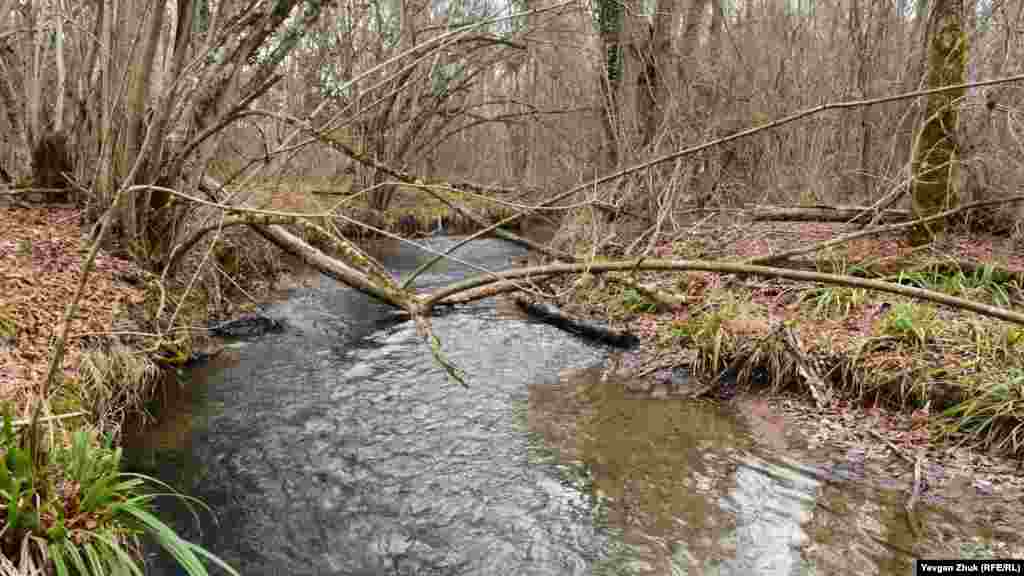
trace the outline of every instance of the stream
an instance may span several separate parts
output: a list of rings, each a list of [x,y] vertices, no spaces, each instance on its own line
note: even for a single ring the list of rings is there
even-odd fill
[[[166,392],[157,422],[125,440],[134,468],[152,474],[204,502],[217,514],[192,513],[169,500],[160,500],[162,517],[246,575],[562,575],[607,574],[910,574],[915,552],[954,558],[1021,547],[1004,505],[967,488],[958,503],[927,503],[923,512],[930,537],[915,540],[902,516],[906,493],[895,488],[868,488],[863,475],[816,456],[786,435],[772,442],[738,410],[705,403],[627,398],[620,383],[601,381],[601,366],[612,352],[525,317],[512,306],[492,300],[456,308],[433,321],[447,357],[469,374],[468,390],[448,378],[410,324],[391,321],[387,307],[322,276],[315,287],[294,289],[267,310],[285,323],[284,332],[233,342],[226,353],[180,374],[181,387]],[[461,248],[455,255],[479,266],[499,269],[524,252],[495,239]],[[390,269],[406,275],[429,256],[417,249],[389,245],[374,254]],[[423,276],[418,286],[437,286],[475,272],[465,265],[447,263]],[[166,558],[154,552],[147,574],[179,574]],[[455,238],[429,239],[433,248],[449,247]]]

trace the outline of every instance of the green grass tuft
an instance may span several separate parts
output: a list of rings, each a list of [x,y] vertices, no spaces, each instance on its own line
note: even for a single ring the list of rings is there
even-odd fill
[[[103,442],[94,434],[80,429],[73,433],[68,444],[53,446],[44,454],[34,454],[27,446],[28,427],[15,430],[11,416],[6,413],[0,433],[0,515],[4,520],[0,533],[0,575],[53,574],[64,576],[142,575],[140,537],[148,536],[170,553],[189,576],[207,576],[205,560],[233,575],[238,573],[211,553],[183,539],[151,512],[153,499],[163,495],[174,495],[191,504],[197,501],[173,491],[169,486],[151,477],[121,472],[121,449],[112,447],[109,437]],[[157,494],[154,489],[167,491]]]

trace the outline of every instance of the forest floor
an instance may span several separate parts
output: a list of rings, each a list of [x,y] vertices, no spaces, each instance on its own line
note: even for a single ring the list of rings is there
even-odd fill
[[[72,298],[80,281],[81,267],[89,248],[88,230],[81,227],[82,210],[74,208],[52,207],[0,207],[0,219],[4,224],[0,240],[0,405],[10,403],[16,419],[25,416],[45,377],[53,339],[57,336],[67,304]],[[108,334],[125,309],[142,301],[145,294],[138,281],[141,273],[133,263],[100,252],[76,315],[71,324],[70,337],[61,368],[65,380],[76,379],[82,358],[83,344],[92,336]]]
[[[849,454],[852,466],[905,483],[937,494],[967,478],[967,489],[981,495],[999,493],[999,502],[1024,505],[1024,327],[967,312],[891,294],[846,287],[695,272],[642,272],[634,274],[610,274],[583,281],[564,277],[551,287],[564,295],[557,303],[570,317],[596,320],[640,336],[640,347],[615,355],[606,373],[639,397],[710,397],[735,405],[763,442],[778,446],[792,445],[795,437],[807,449]],[[898,235],[869,236],[790,266],[881,278],[1024,312],[1024,252],[1009,237],[948,236],[947,240],[915,251]],[[734,261],[805,247],[855,229],[842,224],[734,222],[706,222],[652,248],[652,257]],[[643,292],[654,289],[685,297],[682,303],[655,302]]]
[[[159,378],[160,368],[176,367],[212,343],[205,335],[211,321],[252,311],[260,301],[291,281],[286,263],[261,261],[262,252],[255,249],[243,251],[235,244],[210,256],[219,266],[226,263],[225,255],[247,252],[232,265],[244,287],[235,288],[228,280],[211,287],[187,278],[164,281],[139,267],[131,258],[117,256],[100,249],[71,323],[58,385],[51,392],[51,408],[56,416],[66,416],[65,429],[72,429],[79,423],[99,424],[107,432],[119,430],[124,418],[147,402]],[[8,406],[15,421],[24,421],[39,395],[67,306],[79,287],[82,267],[91,246],[90,225],[83,225],[83,210],[79,207],[24,204],[0,207],[0,221],[5,222],[0,237],[0,412]],[[164,320],[174,317],[176,329],[157,334],[152,321],[159,309]]]

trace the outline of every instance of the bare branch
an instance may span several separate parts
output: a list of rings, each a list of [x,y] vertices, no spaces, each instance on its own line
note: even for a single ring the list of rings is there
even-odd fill
[[[460,292],[499,281],[520,278],[535,278],[561,274],[623,272],[638,270],[657,271],[702,271],[723,274],[745,274],[845,286],[885,292],[938,303],[1018,324],[1024,326],[1024,314],[998,307],[975,302],[929,290],[892,283],[846,276],[738,263],[691,260],[667,260],[642,258],[634,261],[600,262],[569,264],[556,264],[508,270],[483,277],[470,278],[438,290],[422,298],[422,306],[429,307]]]

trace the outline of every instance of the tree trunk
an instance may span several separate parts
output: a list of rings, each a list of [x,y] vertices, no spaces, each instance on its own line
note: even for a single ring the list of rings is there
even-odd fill
[[[713,108],[717,102],[719,92],[720,80],[719,74],[722,69],[720,64],[722,47],[722,35],[724,15],[721,0],[711,0],[711,20],[709,28],[707,64],[710,76],[710,85],[700,103],[704,109],[714,112]]]
[[[679,55],[678,68],[678,75],[682,94],[690,94],[690,87],[697,76],[696,60],[694,56],[699,43],[700,29],[709,0],[690,0],[686,11],[684,28],[680,39],[678,51]]]
[[[665,118],[671,113],[669,109],[672,100],[670,94],[673,87],[670,76],[671,72],[668,66],[672,47],[673,31],[677,18],[678,0],[661,0],[655,4],[654,24],[647,48],[642,54],[644,64],[641,74],[639,90],[641,101],[638,106],[639,112],[643,115],[642,132],[642,142],[645,146],[655,141],[659,129],[663,126]]]
[[[41,188],[68,188],[68,183],[65,174],[73,174],[73,166],[69,149],[67,136],[62,132],[53,131],[42,136],[37,142],[32,154],[33,186]],[[65,194],[64,200],[68,199]]]
[[[618,165],[620,158],[619,149],[621,141],[621,111],[618,105],[620,98],[620,88],[624,61],[622,49],[623,7],[618,0],[597,0],[599,30],[602,42],[604,61],[600,68],[604,73],[600,81],[603,108],[602,123],[606,137],[605,147],[607,164],[606,168],[611,169]]]
[[[163,0],[157,0],[151,3],[141,2],[135,6],[148,16],[139,20],[139,24],[147,26],[147,30],[140,39],[140,46],[134,50],[133,63],[129,71],[126,104],[128,112],[125,141],[123,152],[128,171],[143,152],[142,147],[145,138],[147,111],[149,105],[156,55],[166,11]],[[169,231],[165,222],[159,222],[159,217],[167,214],[157,212],[169,202],[170,198],[167,192],[148,190],[138,197],[130,195],[126,217],[130,219],[131,224],[126,230],[134,229],[137,236],[131,239],[139,241],[140,261],[159,260],[165,255],[168,248]],[[156,181],[150,173],[152,168],[159,166],[159,157],[146,157],[135,181],[149,183]],[[143,10],[147,4],[150,10]]]
[[[958,202],[958,153],[957,136],[959,99],[963,96],[964,90],[931,95],[927,97],[924,122],[915,149],[912,171],[913,179],[911,190],[914,213],[919,217],[927,216],[955,206]],[[964,83],[966,70],[967,39],[963,31],[963,0],[934,0],[929,25],[930,32],[927,47],[928,71],[928,87],[933,88]],[[917,246],[931,241],[942,228],[941,221],[915,228],[910,234],[910,241]]]
[[[860,0],[852,0],[850,6],[850,33],[855,51],[855,68],[854,81],[857,99],[868,99],[868,85],[871,63],[871,50],[869,43],[871,20],[864,18]],[[870,151],[871,127],[870,120],[870,107],[863,107],[860,112],[859,175],[859,191],[863,198],[871,198]]]
[[[18,68],[18,57],[8,44],[0,42],[0,107],[4,112],[8,130],[4,140],[12,151],[9,172],[9,177],[16,182],[24,175],[29,164],[26,152],[32,149],[23,119],[25,115],[22,104],[16,92],[22,81]],[[0,163],[4,162],[7,158],[0,157]]]

